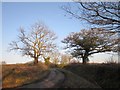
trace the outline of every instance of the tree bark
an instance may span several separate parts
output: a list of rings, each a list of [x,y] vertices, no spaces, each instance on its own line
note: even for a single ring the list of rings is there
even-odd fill
[[[38,57],[35,57],[34,59],[34,63],[35,65],[38,64]]]
[[[89,59],[87,55],[86,55],[82,57],[82,63],[85,64],[89,61]]]
[[[82,63],[85,64],[87,63],[86,60],[87,59],[83,57],[82,60],[83,60]]]

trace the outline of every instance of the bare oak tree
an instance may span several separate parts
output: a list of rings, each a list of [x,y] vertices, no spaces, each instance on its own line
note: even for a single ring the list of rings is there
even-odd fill
[[[23,56],[25,55],[29,56],[34,59],[34,64],[37,64],[38,62],[38,60],[40,56],[44,56],[44,53],[51,52],[53,49],[54,51],[55,45],[53,42],[56,38],[55,33],[49,30],[48,27],[43,24],[38,22],[39,23],[35,23],[32,27],[31,25],[30,32],[26,33],[26,31],[22,28],[20,28],[20,31],[18,36],[18,40],[16,41],[12,41],[10,44],[10,50],[17,50],[21,52]]]
[[[109,31],[110,32],[117,32],[118,36],[118,39],[120,39],[120,4],[119,0],[118,2],[79,2],[81,0],[78,0],[78,2],[76,2],[73,4],[73,3],[63,7],[62,9],[68,14],[72,17],[74,17],[79,20],[80,20],[80,22],[84,21],[91,25],[91,26],[99,28],[103,28]],[[118,42],[118,58],[119,60],[117,61],[120,61],[120,42]]]
[[[72,5],[64,6],[62,9],[67,12],[67,14],[71,15],[73,17],[77,18],[77,19],[86,21],[90,24],[95,25],[97,25],[97,27],[101,28],[101,27],[109,30],[113,30],[119,32],[120,32],[120,2],[77,2],[73,5],[72,3]]]
[[[115,37],[115,33],[114,32],[112,33],[106,33],[106,30],[99,28],[93,28],[89,30],[84,30],[86,29],[79,31],[81,32],[74,32],[72,33],[63,40],[62,42],[66,44],[65,50],[66,49],[68,49],[71,53],[73,57],[82,58],[83,65],[84,64],[88,62],[86,61],[89,61],[88,55],[89,56],[96,53],[107,52],[113,51],[116,52],[118,48],[117,46],[118,42],[119,41],[117,37]]]

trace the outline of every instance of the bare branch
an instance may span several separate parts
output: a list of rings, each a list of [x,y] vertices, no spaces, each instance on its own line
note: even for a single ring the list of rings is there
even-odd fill
[[[30,57],[35,59],[36,62],[36,59],[38,63],[38,60],[39,56],[44,55],[42,54],[49,52],[47,51],[51,52],[54,47],[55,49],[55,44],[53,42],[56,38],[55,34],[51,31],[44,25],[39,23],[35,23],[31,28],[31,32],[28,33],[30,34],[26,34],[24,29],[22,28],[20,28],[20,31],[18,37],[19,38],[17,43],[17,41],[12,41],[14,42],[10,43],[10,50],[19,50],[21,51],[23,56],[25,55],[30,56]]]
[[[119,7],[120,9],[119,5],[120,7],[120,2],[76,2],[76,8],[75,6],[72,10],[72,6],[69,7],[71,7],[70,9],[67,5],[66,7],[64,6],[63,10],[67,12],[68,15],[69,13],[69,15],[78,19],[81,21],[82,20],[86,21],[90,24],[97,25],[97,27],[102,28],[102,27],[109,30],[113,30],[118,32],[120,29],[120,11]]]
[[[112,32],[108,32],[107,30],[100,28],[92,28],[89,30],[81,30],[80,32],[72,33],[62,41],[62,42],[66,44],[67,48],[71,53],[73,56],[74,57],[83,58],[83,62],[86,59],[88,62],[88,56],[92,54],[104,52],[114,51],[117,52],[118,50],[116,48],[119,41],[115,35],[117,33],[110,31]]]

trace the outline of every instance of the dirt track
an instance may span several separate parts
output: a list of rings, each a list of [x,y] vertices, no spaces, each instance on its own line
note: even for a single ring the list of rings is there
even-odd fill
[[[47,78],[40,82],[27,85],[25,85],[19,88],[57,88],[61,87],[64,82],[65,84],[66,78],[68,78],[64,73],[67,72],[68,72],[68,71],[56,69],[51,69],[50,73],[47,77],[46,75]],[[94,84],[81,77],[79,77],[79,82],[78,83],[79,83],[79,87],[84,88],[101,88],[97,85],[94,85]],[[73,82],[74,84],[78,84],[77,83]],[[79,76],[74,76],[77,77]],[[70,78],[72,77],[68,77]]]
[[[52,69],[49,75],[48,74],[48,78],[47,78],[41,82],[27,85],[20,87],[21,88],[51,88],[59,86],[57,85],[63,82],[65,78],[64,74],[58,70],[56,69]]]

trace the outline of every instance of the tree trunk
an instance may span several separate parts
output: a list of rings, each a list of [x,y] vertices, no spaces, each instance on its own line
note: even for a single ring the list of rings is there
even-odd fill
[[[82,61],[83,59],[82,63],[85,64],[86,64],[86,60],[83,56]]]
[[[89,57],[88,59],[89,54],[88,56],[89,50],[85,50],[85,53],[82,57],[83,62],[81,63],[85,64],[89,61]]]
[[[38,64],[38,57],[35,57],[34,59],[34,63],[35,65]]]
[[[83,62],[81,63],[85,64],[89,61],[88,56],[83,56],[85,57],[82,57]]]

